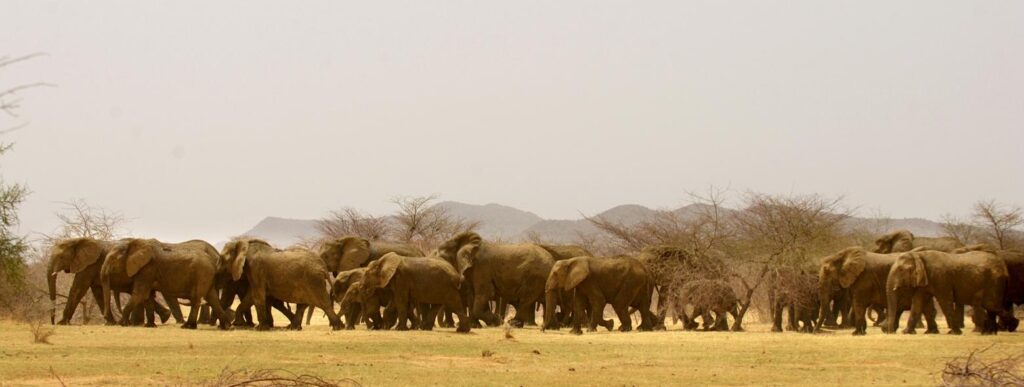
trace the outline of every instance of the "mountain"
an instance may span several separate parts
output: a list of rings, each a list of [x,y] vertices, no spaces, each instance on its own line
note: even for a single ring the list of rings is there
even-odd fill
[[[536,236],[550,243],[570,243],[578,239],[578,235],[589,235],[600,231],[586,219],[546,220],[533,213],[498,204],[475,205],[451,201],[436,204],[445,208],[452,214],[470,221],[478,221],[482,224],[477,230],[484,238],[516,241]],[[276,246],[284,247],[317,236],[316,221],[275,217],[267,217],[249,230],[241,234],[263,238]],[[933,221],[917,218],[898,219],[851,217],[845,221],[846,227],[883,231],[899,229],[907,229],[919,236],[939,236],[942,232],[941,224]],[[654,218],[659,212],[641,205],[627,204],[617,206],[592,216],[627,225],[631,225]],[[691,204],[672,211],[685,218],[693,216],[703,209],[702,204]],[[723,209],[724,213],[735,210]]]
[[[504,239],[515,238],[521,235],[523,231],[536,224],[545,220],[533,213],[498,204],[475,205],[449,201],[436,204],[447,209],[450,214],[460,217],[469,221],[479,221],[481,224],[477,231],[481,234],[493,238],[500,238]]]

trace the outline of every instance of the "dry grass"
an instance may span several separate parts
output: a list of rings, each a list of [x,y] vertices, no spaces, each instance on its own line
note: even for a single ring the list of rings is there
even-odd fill
[[[748,323],[748,332],[681,332],[677,326],[667,332],[639,333],[600,332],[574,336],[564,330],[541,333],[535,328],[515,329],[515,340],[507,340],[502,328],[479,329],[469,334],[455,334],[453,329],[441,329],[431,332],[329,331],[322,321],[301,331],[258,332],[243,330],[221,332],[205,325],[195,332],[165,325],[155,329],[96,326],[67,326],[51,340],[54,345],[34,345],[24,338],[24,324],[0,321],[0,385],[56,385],[56,374],[68,385],[141,384],[210,384],[222,377],[224,370],[288,370],[290,375],[311,375],[332,381],[349,380],[364,385],[588,385],[751,384],[930,385],[942,384],[942,372],[948,360],[994,345],[984,356],[997,359],[1024,353],[1024,334],[974,335],[885,335],[871,328],[867,337],[851,337],[848,330],[832,334],[768,333],[769,325]]]

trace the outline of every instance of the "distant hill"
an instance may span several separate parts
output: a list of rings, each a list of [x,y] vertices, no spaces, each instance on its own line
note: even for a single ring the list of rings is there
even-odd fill
[[[545,220],[534,213],[498,204],[475,205],[451,201],[446,201],[436,205],[445,207],[453,214],[470,221],[478,221],[482,224],[477,231],[486,238],[508,241],[518,241],[530,235],[538,235],[546,241],[556,243],[568,243],[576,240],[578,235],[586,235],[598,232],[598,229],[585,219]],[[262,238],[275,245],[283,247],[297,243],[306,238],[317,237],[316,220],[291,219],[276,217],[267,217],[250,229],[238,235],[248,235]],[[941,225],[933,221],[917,218],[900,219],[852,217],[846,221],[847,227],[874,230],[884,230],[907,229],[919,236],[936,236],[942,233]],[[658,211],[641,205],[627,204],[617,206],[595,215],[620,223],[630,225],[653,218]],[[693,204],[673,210],[685,218],[700,211],[702,205]]]

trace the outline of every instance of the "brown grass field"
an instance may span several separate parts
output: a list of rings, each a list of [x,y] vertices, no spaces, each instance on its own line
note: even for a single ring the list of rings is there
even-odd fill
[[[770,333],[766,324],[747,324],[748,332],[682,332],[676,327],[668,331],[639,333],[600,332],[574,336],[565,331],[541,332],[534,328],[512,330],[513,339],[506,339],[504,328],[478,329],[469,334],[455,334],[451,328],[432,331],[330,331],[323,321],[301,331],[258,332],[249,330],[218,331],[206,325],[193,332],[168,325],[152,328],[93,326],[60,326],[48,344],[34,344],[27,325],[6,321],[0,323],[0,385],[59,385],[56,375],[67,385],[202,385],[217,377],[225,369],[283,369],[299,374],[313,374],[333,380],[349,379],[365,386],[390,385],[794,385],[936,385],[946,360],[992,346],[983,356],[995,358],[1024,352],[1024,333],[1002,333],[994,337],[968,333],[964,335],[884,335],[873,327],[865,337],[852,337],[849,330],[819,334]]]

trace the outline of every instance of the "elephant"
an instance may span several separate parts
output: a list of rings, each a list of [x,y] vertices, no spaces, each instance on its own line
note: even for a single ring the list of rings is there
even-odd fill
[[[972,251],[986,251],[994,253],[1001,258],[1006,265],[1008,273],[1008,278],[1007,285],[1004,296],[1004,309],[1008,312],[1004,315],[1001,314],[998,322],[1000,330],[1014,332],[1019,324],[1019,320],[1015,318],[1013,311],[1015,306],[1024,304],[1024,252],[1013,250],[996,250],[985,244],[976,244],[954,250],[953,254],[960,254]]]
[[[129,239],[114,247],[108,254],[101,270],[105,311],[109,314],[110,306],[110,293],[116,279],[131,278],[132,294],[122,313],[122,325],[127,324],[127,312],[135,310],[152,295],[154,291],[159,291],[169,303],[178,298],[188,299],[192,306],[189,316],[181,328],[192,329],[197,328],[197,319],[201,300],[205,300],[221,320],[220,329],[227,329],[229,320],[220,306],[213,284],[214,278],[220,268],[220,258],[213,246],[203,241],[195,240],[174,244],[161,242],[154,239]]]
[[[421,328],[430,330],[438,309],[442,306],[456,314],[459,320],[456,332],[465,333],[470,331],[470,323],[464,307],[460,290],[463,279],[453,266],[442,260],[419,257],[406,257],[393,253],[388,253],[368,265],[362,279],[363,294],[376,289],[388,289],[392,294],[392,302],[396,308],[398,324],[396,330],[407,330],[405,323],[409,318],[411,304],[420,305],[427,304],[431,305],[428,310],[421,309]],[[364,313],[368,315],[377,311],[369,310],[375,303],[363,301]]]
[[[257,330],[268,330],[273,328],[268,301],[275,300],[294,303],[299,305],[289,327],[295,330],[301,329],[301,316],[305,307],[310,306],[322,309],[326,312],[332,329],[336,330],[341,329],[341,322],[334,310],[330,292],[332,277],[326,263],[314,253],[305,249],[277,250],[265,241],[257,239],[245,239],[237,241],[235,248],[226,251],[222,258],[233,280],[237,282],[244,278],[249,283],[249,289],[240,306],[240,310],[249,305],[255,305],[258,321]]]
[[[112,249],[117,242],[101,240],[88,237],[80,237],[59,241],[52,248],[47,273],[49,297],[53,306],[51,310],[51,322],[60,325],[69,324],[79,303],[87,291],[91,291],[97,306],[102,309],[103,305],[102,290],[102,283],[100,277],[100,272],[107,253]],[[60,271],[75,274],[68,296],[68,300],[63,311],[63,316],[59,321],[55,321],[56,301],[56,284],[57,276]],[[146,303],[146,308],[155,308],[154,312],[160,316],[162,322],[166,322],[171,314],[179,323],[183,321],[180,309],[175,306],[171,311],[156,301]],[[105,315],[108,324],[112,324],[114,320],[112,316]],[[139,314],[134,320],[139,320],[143,316]],[[120,301],[118,297],[117,302],[120,309]],[[115,297],[122,292],[118,291]]]
[[[347,270],[340,273],[336,276],[332,286],[332,296],[335,302],[339,303],[341,307],[339,313],[345,317],[345,328],[350,330],[355,328],[362,316],[362,305],[359,301],[357,286],[361,286],[361,282],[363,278],[366,268],[356,268],[358,269]]]
[[[412,257],[421,257],[425,255],[421,249],[410,244],[371,241],[357,237],[350,236],[325,242],[320,247],[319,254],[333,274],[337,276],[338,272],[364,267],[388,253],[393,252],[403,256]]]
[[[815,321],[818,317],[820,304],[819,295],[818,277],[793,268],[780,268],[770,273],[768,293],[769,304],[773,320],[772,332],[783,332],[782,317],[784,310],[788,309],[788,321],[786,325],[786,330],[810,333],[814,332],[816,328]]]
[[[876,239],[874,253],[885,254],[907,252],[922,247],[927,250],[933,250],[949,252],[964,245],[954,238],[948,237],[915,237],[909,230],[897,230],[881,236]]]
[[[556,262],[563,260],[581,256],[594,256],[590,251],[583,247],[578,245],[562,245],[541,244],[537,245],[549,252]],[[568,306],[559,310],[560,317],[557,319],[558,325],[569,325],[572,320],[572,310]],[[499,314],[503,319],[505,315],[503,307],[508,304],[499,301]],[[567,292],[563,292],[560,296],[561,299],[569,299],[571,293]]]
[[[234,312],[235,317],[231,325],[241,327],[254,327],[255,323],[251,311],[251,303],[244,302],[250,288],[247,277],[235,281],[228,270],[222,270],[215,278],[215,285],[220,295],[219,301],[224,310],[229,310],[237,298],[240,302],[238,310]],[[268,305],[276,309],[290,321],[294,321],[294,313],[280,300],[271,297],[266,300]],[[224,261],[236,254],[241,240],[234,240],[225,244],[220,252],[221,260]],[[270,325],[273,325],[273,314],[268,312],[267,317]],[[216,322],[216,318],[212,318],[208,321],[212,324]],[[204,311],[209,309],[209,306],[204,306]]]
[[[548,251],[536,244],[498,244],[486,242],[476,232],[463,232],[444,242],[433,254],[449,263],[465,278],[467,288],[463,297],[471,301],[470,318],[474,321],[481,320],[491,326],[501,325],[501,319],[491,311],[489,305],[492,300],[499,299],[515,305],[516,313],[509,323],[514,326],[532,325],[536,323],[534,304],[542,299],[545,283],[555,260]]]
[[[854,330],[852,335],[865,335],[867,326],[866,317],[867,309],[872,307],[883,308],[887,305],[885,282],[889,274],[890,269],[900,254],[882,254],[870,252],[859,246],[853,246],[821,259],[818,276],[820,309],[817,324],[819,330],[826,318],[830,295],[835,294],[835,287],[849,291],[852,303],[851,318]],[[935,320],[936,311],[932,302],[924,302],[922,308],[927,324],[927,333],[937,333],[938,329]],[[898,324],[899,314],[910,307],[910,299],[904,296],[898,304],[899,309],[895,310]]]
[[[947,320],[951,334],[962,334],[964,305],[972,306],[983,335],[996,334],[996,316],[1004,313],[1004,297],[1008,276],[1006,264],[992,252],[982,251],[972,251],[961,254],[956,254],[937,251],[911,251],[900,255],[891,266],[886,281],[887,311],[887,332],[893,333],[896,329],[898,297],[906,293],[912,298],[911,316],[904,333],[914,333],[915,323],[919,318],[925,304],[934,296]]]
[[[588,256],[579,256],[555,262],[545,284],[546,305],[542,329],[554,322],[554,306],[558,304],[558,298],[563,291],[572,293],[571,300],[562,300],[573,304],[574,313],[571,333],[582,334],[581,325],[586,314],[585,307],[589,305],[589,314],[588,331],[595,331],[598,324],[603,321],[603,313],[606,304],[611,304],[620,321],[620,331],[625,332],[633,330],[629,307],[634,307],[641,312],[641,322],[637,330],[651,330],[656,318],[650,310],[651,296],[654,287],[650,282],[650,277],[643,266],[637,259],[630,257],[597,258]]]
[[[663,329],[665,319],[668,314],[669,307],[677,304],[674,299],[678,294],[679,287],[691,280],[707,279],[712,280],[722,280],[726,278],[729,272],[723,260],[714,256],[697,257],[680,247],[669,245],[656,245],[644,248],[637,257],[643,264],[652,277],[655,290],[658,295],[657,315],[658,319],[656,325],[659,329]],[[684,325],[690,325],[691,323],[685,313],[676,313],[684,318]]]
[[[705,330],[727,330],[728,326],[727,314],[732,314],[734,321],[731,331],[742,331],[740,324],[738,308],[738,298],[730,285],[722,280],[710,280],[702,279],[687,282],[679,288],[679,294],[675,307],[680,311],[685,311],[686,306],[693,306],[693,316],[703,315],[705,311],[712,311],[715,315],[715,323],[705,326]]]

